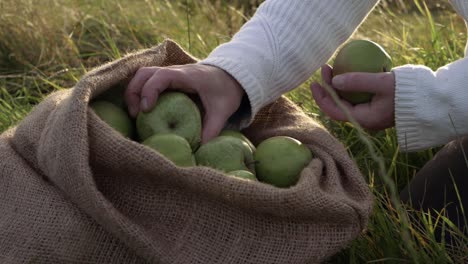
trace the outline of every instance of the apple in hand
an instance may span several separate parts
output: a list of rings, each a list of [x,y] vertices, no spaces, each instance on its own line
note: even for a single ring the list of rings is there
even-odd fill
[[[197,149],[201,140],[201,117],[200,112],[197,106],[188,96],[181,92],[165,92],[160,94],[155,106],[150,112],[141,112],[138,114],[136,124],[138,133],[142,141],[155,134],[164,133],[173,133],[183,137],[188,141],[193,150]]]
[[[231,136],[240,139],[248,144],[252,151],[253,152],[255,152],[256,149],[254,145],[244,134],[239,131],[234,130],[230,130],[226,129],[228,130],[222,130],[219,135],[222,136]]]
[[[256,181],[257,179],[254,174],[249,171],[243,170],[235,170],[237,171],[233,171],[226,173],[229,175],[237,177],[243,179],[250,180],[254,180]]]
[[[278,187],[288,187],[295,184],[299,178],[301,171],[309,164],[312,159],[312,154],[310,150],[298,140],[287,136],[274,136],[263,141],[258,145],[254,156],[256,167],[257,177],[260,181],[271,184]]]
[[[121,108],[109,102],[105,101],[98,100],[90,103],[90,106],[99,117],[110,126],[119,132],[125,137],[131,137],[133,133],[133,125],[131,120],[127,113]]]
[[[392,60],[388,53],[378,44],[374,42],[366,40],[352,40],[342,47],[336,56],[333,66],[333,77],[344,73],[353,72],[365,72],[372,73],[387,72],[392,69]],[[355,105],[355,104],[366,103],[371,101],[373,94],[365,92],[346,92],[338,91],[340,97]]]
[[[192,150],[187,140],[184,138],[175,134],[155,134],[141,143],[157,151],[164,156],[173,162],[178,166],[187,167],[196,166],[196,162],[192,153]]]
[[[195,152],[195,157],[198,165],[211,167],[222,171],[227,172],[238,170],[247,170],[253,173],[255,172],[253,154],[251,149],[248,144],[241,140],[230,136],[218,136],[204,144]]]

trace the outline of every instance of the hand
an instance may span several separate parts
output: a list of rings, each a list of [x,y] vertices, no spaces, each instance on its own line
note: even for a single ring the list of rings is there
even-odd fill
[[[200,98],[203,105],[205,114],[203,120],[202,143],[206,142],[212,138],[217,136],[224,126],[229,117],[239,108],[244,91],[238,82],[231,76],[223,70],[213,66],[197,64],[189,64],[166,67],[148,67],[140,68],[130,82],[126,91],[125,96],[130,115],[135,118],[140,110],[146,112],[153,108],[160,93],[168,89],[173,89],[187,93],[196,93]]]
[[[369,92],[374,94],[371,101],[368,103],[353,105],[344,100],[340,100],[343,105],[349,112],[352,117],[364,128],[371,130],[382,130],[394,126],[394,107],[395,85],[395,78],[393,72],[377,73],[348,73],[335,76],[332,80],[332,68],[327,64],[322,67],[322,78],[325,83],[336,90],[344,91],[365,92]],[[319,84],[316,82],[311,85],[311,91],[316,102],[323,112],[333,119],[339,121],[349,121],[346,115],[335,102],[331,95]]]

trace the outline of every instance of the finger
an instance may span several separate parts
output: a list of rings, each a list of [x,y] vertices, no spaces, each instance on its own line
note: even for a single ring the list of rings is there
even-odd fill
[[[322,64],[321,70],[322,80],[326,83],[330,85],[332,84],[332,69],[330,65],[326,64],[324,64],[323,66]]]
[[[329,96],[320,101],[317,101],[317,104],[321,109],[324,113],[332,119],[337,121],[350,122],[352,119],[364,128],[368,128],[373,126],[375,122],[373,116],[373,112],[371,111],[370,104],[361,104],[353,106],[345,101],[341,100],[344,110],[336,104],[331,96]]]
[[[313,83],[311,86],[313,97],[316,103],[319,107],[326,115],[335,120],[340,121],[348,121],[347,116],[343,113],[334,100],[330,94],[321,86],[317,83]],[[347,109],[353,108],[347,102],[342,101]]]
[[[311,91],[314,98],[314,100],[320,100],[326,95],[326,91],[325,90],[321,85],[316,82],[314,82],[311,86]],[[331,85],[332,74],[332,70],[330,66],[328,64],[324,64],[321,68],[322,80],[325,84]]]
[[[352,107],[352,115],[354,119],[357,123],[364,128],[368,128],[372,127],[375,122],[376,117],[378,114],[375,109],[374,110],[371,103],[366,103],[362,104],[358,104]]]
[[[172,89],[176,89],[182,92],[191,93],[195,90],[192,88],[193,82],[190,81],[190,77],[182,70],[174,68],[161,68],[147,80],[142,89],[141,94],[140,108],[144,111],[148,111],[153,108],[160,94],[169,88]]]
[[[344,112],[342,110],[336,103],[328,92],[316,82],[311,85],[312,94],[315,101],[320,108],[326,115],[335,120],[340,121],[350,121],[349,114],[356,122],[364,128],[369,129],[381,129],[389,127],[388,122],[381,125],[381,116],[375,113],[381,112],[377,109],[375,109],[375,105],[372,103],[359,104],[354,106],[343,100],[341,100],[342,105],[343,104],[349,115]],[[391,115],[391,111],[384,111]],[[391,116],[390,119],[393,119],[393,116]]]
[[[129,113],[132,117],[136,117],[139,111],[140,100],[140,96],[143,86],[146,82],[153,74],[158,69],[145,67],[139,69],[129,83],[125,92],[125,100],[128,106]]]
[[[372,73],[354,72],[352,73],[347,73],[335,76],[332,80],[333,87],[339,90],[343,91],[366,92],[377,94],[389,93],[393,90],[391,86],[394,86],[393,72],[376,73]]]
[[[313,97],[315,101],[320,100],[325,96],[325,92],[321,85],[316,82],[313,82],[310,87],[312,94]]]
[[[160,93],[162,93],[171,83],[171,75],[165,74],[165,70],[162,69],[152,75],[147,81],[142,88],[141,93],[139,104],[141,111],[145,112],[149,111],[153,108]]]
[[[202,140],[202,144],[206,143],[207,142],[213,138],[219,135],[219,134],[224,127],[226,122],[228,118],[228,116],[222,114],[216,111],[209,111],[205,114],[203,123]]]

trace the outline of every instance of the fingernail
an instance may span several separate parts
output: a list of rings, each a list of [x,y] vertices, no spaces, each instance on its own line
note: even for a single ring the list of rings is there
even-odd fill
[[[148,109],[148,104],[146,96],[145,98],[144,96],[141,100],[140,104],[143,111],[147,111]]]
[[[344,77],[339,75],[337,76],[332,79],[332,83],[333,87],[338,88],[342,88],[344,84]]]

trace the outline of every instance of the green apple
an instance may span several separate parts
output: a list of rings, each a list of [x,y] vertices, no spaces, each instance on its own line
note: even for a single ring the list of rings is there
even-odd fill
[[[229,175],[231,175],[242,179],[251,180],[257,180],[257,179],[254,174],[249,171],[243,170],[235,170],[237,171],[233,171],[226,173]]]
[[[90,106],[99,117],[110,126],[119,132],[126,137],[131,137],[133,133],[133,125],[131,120],[127,113],[122,109],[111,103],[106,101],[101,101],[96,101],[90,102]]]
[[[366,40],[352,40],[342,47],[336,56],[333,66],[333,76],[339,75],[344,73],[353,72],[365,72],[372,73],[387,72],[392,69],[392,60],[388,53],[378,44],[372,41]],[[364,92],[337,92],[341,97],[353,104],[368,103],[372,98],[373,94]]]
[[[248,144],[241,140],[230,136],[218,136],[201,146],[195,153],[195,157],[198,165],[211,167],[222,171],[227,172],[238,170],[247,170],[255,174],[255,169],[252,151]]]
[[[256,166],[257,178],[261,181],[271,184],[278,187],[288,187],[295,184],[300,176],[300,172],[308,165],[312,158],[312,154],[310,150],[298,140],[294,138],[286,136],[275,136],[262,141],[257,147],[254,157]]]
[[[190,145],[186,139],[178,135],[174,134],[155,134],[141,143],[157,151],[164,156],[179,166],[185,167],[196,166],[196,163]]]
[[[197,149],[201,140],[201,117],[199,109],[193,101],[186,95],[180,92],[164,92],[158,97],[156,104],[152,110],[146,113],[142,112],[138,114],[136,123],[137,131],[142,141],[155,134],[164,133],[173,133],[183,137],[188,141],[193,150]]]
[[[222,136],[230,136],[235,137],[242,140],[248,144],[252,151],[253,152],[255,152],[256,149],[253,143],[243,134],[239,131],[233,130],[222,130],[219,135]]]
[[[126,110],[125,95],[126,86],[124,83],[120,83],[110,88],[101,94],[95,99],[100,100],[102,100],[110,102],[119,107]]]

